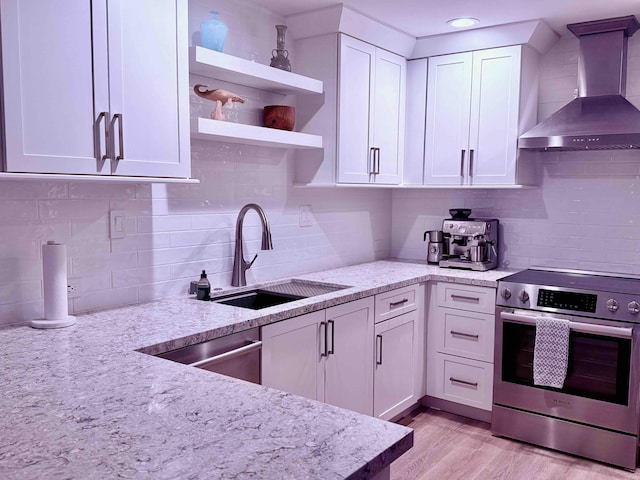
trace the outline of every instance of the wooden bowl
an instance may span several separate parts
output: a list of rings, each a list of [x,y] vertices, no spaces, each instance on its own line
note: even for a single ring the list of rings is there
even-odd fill
[[[277,105],[264,106],[264,126],[266,127],[292,131],[295,123],[295,108],[291,106]]]

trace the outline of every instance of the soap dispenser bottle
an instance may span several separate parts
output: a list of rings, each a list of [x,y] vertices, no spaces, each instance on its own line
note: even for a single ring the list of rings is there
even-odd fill
[[[202,270],[200,278],[197,285],[197,300],[210,300],[210,294],[211,288],[210,283],[207,277],[205,270]]]

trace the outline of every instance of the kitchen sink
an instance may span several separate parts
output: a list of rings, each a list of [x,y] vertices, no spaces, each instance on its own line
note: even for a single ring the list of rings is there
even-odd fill
[[[260,288],[218,296],[212,299],[214,302],[243,308],[247,308],[256,310],[269,307],[283,304],[302,299],[333,292],[350,287],[344,285],[330,284],[304,280],[293,279],[287,281],[264,286]]]
[[[307,297],[287,295],[265,291],[261,289],[256,289],[236,294],[228,295],[214,299],[213,302],[256,310],[282,304],[301,299]]]

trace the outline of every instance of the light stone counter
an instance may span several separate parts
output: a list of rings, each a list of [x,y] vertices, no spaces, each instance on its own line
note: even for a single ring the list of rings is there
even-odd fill
[[[287,318],[402,286],[433,279],[493,287],[507,271],[474,272],[446,269],[415,263],[381,261],[295,277],[351,286],[338,292],[255,311],[182,297],[80,315],[75,326],[56,330],[36,330],[26,326],[0,330],[1,395],[0,400],[0,479],[103,479],[107,478],[164,479],[320,479],[371,478],[412,446],[413,438],[411,429],[285,393],[153,357],[135,350],[156,353]]]

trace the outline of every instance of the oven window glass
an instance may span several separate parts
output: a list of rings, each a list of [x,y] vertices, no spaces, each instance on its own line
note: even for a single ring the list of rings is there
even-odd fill
[[[566,379],[561,391],[565,393],[624,405],[628,404],[631,340],[583,333],[572,331],[570,335],[569,360]],[[533,386],[533,367],[535,336],[535,326],[503,322],[503,344],[502,377],[503,381]],[[557,391],[553,387],[535,387]]]

